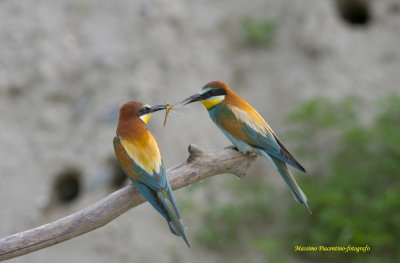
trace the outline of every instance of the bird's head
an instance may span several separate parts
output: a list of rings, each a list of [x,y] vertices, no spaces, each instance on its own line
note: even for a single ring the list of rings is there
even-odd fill
[[[166,109],[166,105],[151,105],[153,106],[139,102],[132,101],[125,103],[120,109],[120,120],[123,119],[139,118],[144,124],[148,124],[147,123],[150,118],[152,113],[157,111]]]
[[[185,105],[194,102],[199,101],[209,110],[224,101],[227,94],[228,94],[229,88],[227,84],[221,81],[213,81],[208,83],[202,88],[200,92],[193,95],[189,97],[182,101],[182,104]]]

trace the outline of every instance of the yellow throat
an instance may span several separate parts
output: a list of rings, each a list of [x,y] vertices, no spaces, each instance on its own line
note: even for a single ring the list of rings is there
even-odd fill
[[[151,116],[151,113],[150,113],[140,116],[140,118],[146,125]]]
[[[200,101],[206,108],[208,110],[222,102],[225,98],[225,95],[219,95],[221,96],[217,96],[211,97],[205,100],[202,100]]]

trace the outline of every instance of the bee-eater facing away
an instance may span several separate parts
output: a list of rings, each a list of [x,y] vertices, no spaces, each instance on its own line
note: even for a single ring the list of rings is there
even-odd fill
[[[116,156],[123,170],[134,186],[167,221],[172,233],[183,238],[187,245],[190,247],[185,234],[185,228],[181,219],[171,187],[167,178],[166,173],[158,143],[153,136],[147,129],[146,125],[152,113],[156,111],[166,109],[166,105],[155,105],[151,106],[138,102],[131,101],[126,103],[120,108],[118,125],[113,142]]]
[[[272,130],[259,113],[244,100],[230,89],[227,84],[221,81],[212,81],[204,86],[199,93],[193,95],[181,102],[185,105],[194,102],[199,101],[205,106],[212,120],[218,127],[238,149],[242,153],[252,152],[262,156],[272,163],[278,171],[288,186],[296,201],[305,205],[309,212],[312,213],[307,204],[308,199],[299,187],[290,172],[286,164],[289,164],[305,173],[305,170],[286,149]]]

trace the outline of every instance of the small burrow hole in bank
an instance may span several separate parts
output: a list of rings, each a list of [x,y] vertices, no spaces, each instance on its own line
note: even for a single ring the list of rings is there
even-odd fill
[[[364,27],[369,25],[372,21],[372,10],[370,0],[335,0],[336,7],[339,15],[348,25],[353,26]]]
[[[81,192],[81,173],[76,169],[72,168],[68,168],[57,174],[55,179],[53,188],[55,197],[57,201],[64,204],[69,203],[77,199]]]

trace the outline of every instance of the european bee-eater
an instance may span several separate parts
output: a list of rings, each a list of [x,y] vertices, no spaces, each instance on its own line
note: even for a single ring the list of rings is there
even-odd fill
[[[190,247],[185,234],[185,228],[181,219],[172,190],[166,175],[166,171],[164,166],[160,149],[158,144],[154,137],[147,129],[147,123],[152,113],[161,110],[166,109],[166,105],[155,105],[151,106],[138,102],[131,101],[126,103],[120,108],[118,125],[113,142],[116,156],[123,170],[134,186],[167,221],[172,233],[183,238],[187,245]]]
[[[312,213],[307,204],[308,199],[299,187],[287,167],[286,163],[305,173],[305,170],[295,159],[283,145],[275,134],[259,113],[244,100],[230,89],[227,84],[221,81],[212,81],[204,86],[199,93],[193,95],[182,101],[184,105],[194,102],[199,101],[205,106],[212,120],[218,127],[238,149],[242,153],[252,152],[262,156],[272,163],[287,184],[296,201],[305,205],[309,212]]]

